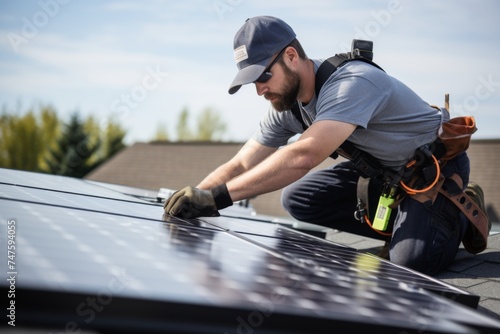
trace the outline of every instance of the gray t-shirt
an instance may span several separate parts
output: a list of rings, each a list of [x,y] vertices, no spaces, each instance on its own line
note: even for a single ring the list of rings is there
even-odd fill
[[[306,105],[301,107],[302,118],[307,125],[322,120],[336,120],[359,126],[348,139],[359,148],[378,158],[383,165],[390,167],[400,167],[413,157],[417,148],[436,139],[439,125],[450,116],[445,112],[433,108],[408,87],[401,82],[373,66],[361,61],[350,61],[336,70],[324,84],[319,93]],[[303,132],[302,125],[290,111],[278,112],[271,107],[261,121],[260,126],[253,137],[258,142],[266,146],[277,147],[286,145],[291,137]],[[313,60],[316,72],[322,60]]]

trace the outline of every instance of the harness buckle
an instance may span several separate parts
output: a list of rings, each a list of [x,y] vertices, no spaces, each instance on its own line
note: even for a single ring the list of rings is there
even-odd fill
[[[366,219],[365,218],[367,214],[366,208],[362,199],[360,198],[357,199],[357,204],[356,209],[354,212],[354,218],[362,223],[366,223]]]

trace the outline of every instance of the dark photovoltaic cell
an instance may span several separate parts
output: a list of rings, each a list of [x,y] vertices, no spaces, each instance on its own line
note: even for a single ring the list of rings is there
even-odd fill
[[[368,254],[275,224],[225,216],[188,220],[163,215],[161,203],[130,197],[86,181],[45,175],[38,178],[32,173],[0,169],[0,211],[1,245],[7,245],[7,222],[14,220],[16,225],[16,283],[17,327],[45,329],[55,332],[84,329],[99,332],[118,331],[192,333],[293,333],[364,331],[391,333],[492,333],[500,331],[500,323],[476,312],[477,297],[439,281]],[[1,285],[6,285],[9,269],[4,266],[0,276]],[[5,249],[0,254],[0,261],[7,264],[7,253]]]
[[[79,179],[62,176],[51,175],[47,174],[27,172],[21,172],[9,169],[1,169],[0,178],[0,184],[10,185],[14,185],[22,187],[27,187],[39,189],[44,189],[64,193],[70,193],[115,199],[127,201],[137,201],[134,197],[123,195],[123,194],[104,187],[96,187],[96,184]]]

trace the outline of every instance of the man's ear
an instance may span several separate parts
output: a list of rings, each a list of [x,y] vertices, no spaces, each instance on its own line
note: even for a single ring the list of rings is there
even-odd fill
[[[294,47],[290,46],[288,46],[285,51],[282,57],[283,57],[285,62],[290,63],[288,62],[295,63],[299,60],[299,56],[297,51]]]

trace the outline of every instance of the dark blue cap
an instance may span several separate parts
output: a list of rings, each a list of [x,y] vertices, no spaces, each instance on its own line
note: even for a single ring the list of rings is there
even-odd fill
[[[277,53],[294,40],[296,35],[290,26],[283,21],[277,18],[269,16],[258,16],[247,19],[244,24],[236,34],[234,40],[234,59],[239,70],[228,91],[230,95],[237,92],[243,84],[251,83],[258,79],[272,59],[273,55]]]

